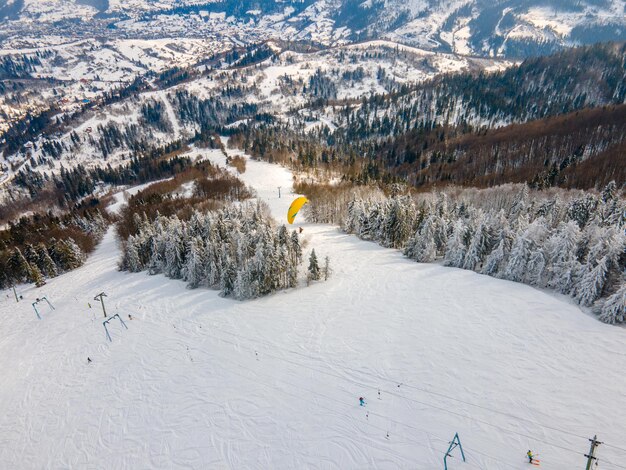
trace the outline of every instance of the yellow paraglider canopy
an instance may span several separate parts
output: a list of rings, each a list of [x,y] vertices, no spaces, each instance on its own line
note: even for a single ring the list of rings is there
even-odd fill
[[[308,199],[305,197],[297,197],[292,203],[289,208],[287,215],[288,224],[292,224],[296,216],[304,204],[308,203]]]

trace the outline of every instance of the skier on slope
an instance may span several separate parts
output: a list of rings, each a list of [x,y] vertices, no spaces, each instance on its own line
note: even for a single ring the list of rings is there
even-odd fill
[[[365,399],[363,397],[359,397],[360,406],[365,406]]]
[[[527,455],[527,456],[529,459],[529,463],[533,463],[534,456],[531,450],[528,450]]]

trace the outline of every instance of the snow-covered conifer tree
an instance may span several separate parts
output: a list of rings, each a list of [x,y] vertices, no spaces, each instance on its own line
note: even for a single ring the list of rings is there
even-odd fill
[[[55,247],[55,252],[59,259],[59,264],[62,270],[72,270],[82,265],[84,261],[85,256],[72,238],[69,238],[65,240],[59,240]]]
[[[324,278],[325,282],[329,278],[332,272],[332,270],[330,267],[330,260],[328,256],[325,256],[324,263],[324,267],[323,265],[322,271]]]
[[[182,269],[184,261],[184,247],[182,237],[182,231],[179,220],[175,218],[172,226],[168,227],[169,235],[166,240],[165,253],[165,264],[164,271],[167,276],[173,279],[180,279],[182,276]]]
[[[509,219],[511,223],[516,220],[520,217],[526,212],[529,198],[529,193],[528,186],[524,184],[517,195],[515,199],[509,212]]]
[[[138,244],[136,237],[131,235],[126,242],[123,252],[122,263],[121,261],[120,269],[125,270],[132,272],[140,272],[143,268],[141,265],[137,248]]]
[[[491,219],[493,223],[494,236],[493,245],[495,247],[488,255],[483,264],[482,273],[494,277],[500,277],[507,263],[512,243],[512,235],[510,227],[504,212],[501,209],[497,216],[493,216]]]
[[[606,257],[603,257],[592,267],[585,269],[586,273],[583,275],[578,283],[576,290],[576,299],[583,305],[587,306],[593,304],[601,295],[607,279],[608,267],[608,261]]]
[[[401,196],[390,199],[385,210],[385,214],[381,229],[382,244],[387,247],[400,248],[406,243],[410,236],[413,223],[413,219],[412,215],[414,212],[409,198],[405,196]]]
[[[568,207],[567,212],[570,219],[575,221],[582,229],[592,217],[598,204],[597,198],[593,195],[587,194],[586,196],[573,200]]]
[[[360,229],[360,222],[363,217],[363,204],[362,200],[358,199],[353,199],[348,203],[347,216],[343,226],[346,233],[358,233]]]
[[[533,273],[529,271],[529,263],[531,259],[531,255],[541,246],[548,232],[543,218],[539,218],[534,221],[523,231],[519,232],[513,243],[508,262],[504,271],[502,277],[506,279],[518,282],[530,281],[529,276],[538,276],[538,273]],[[536,268],[541,265],[535,257],[533,266]]]
[[[11,273],[13,277],[17,282],[21,282],[27,279],[30,273],[30,266],[28,262],[19,248],[15,246],[9,259],[8,266]]]
[[[223,261],[223,268],[221,272],[220,283],[220,295],[225,297],[231,295],[234,289],[237,277],[237,273],[234,264],[228,255]]]
[[[413,237],[411,237],[407,243],[404,253],[406,256],[418,262],[431,262],[435,260],[437,253],[435,239],[435,229],[436,231],[435,220],[438,217],[434,214],[430,214],[422,223],[421,227],[418,230]]]
[[[155,234],[151,239],[150,248],[150,253],[148,267],[148,273],[151,275],[155,275],[161,273],[163,270],[163,258],[161,254],[160,247],[161,243],[160,240],[163,236]]]
[[[314,248],[311,252],[309,259],[308,274],[310,279],[316,281],[320,279],[321,275],[317,257]]]
[[[40,242],[36,248],[38,260],[38,265],[44,276],[50,277],[54,277],[58,275],[58,270],[56,265],[50,256],[47,248],[44,243]]]
[[[623,282],[620,288],[612,295],[608,297],[602,306],[599,318],[603,322],[612,324],[619,323],[626,323],[626,282]]]
[[[373,203],[363,212],[359,222],[359,230],[357,234],[359,238],[366,240],[375,240],[380,227],[380,207],[378,203]]]
[[[303,255],[301,246],[299,238],[297,232],[294,230],[291,235],[291,249],[292,259],[291,261],[292,265],[299,265],[302,260]]]
[[[206,263],[204,245],[199,236],[195,236],[187,242],[187,252],[185,258],[185,263],[182,269],[181,278],[187,282],[189,288],[196,288],[205,282],[205,267]]]
[[[491,252],[493,241],[493,235],[491,229],[491,221],[482,213],[478,215],[478,223],[473,235],[462,266],[464,269],[475,270],[480,270],[483,262],[487,255]]]
[[[505,265],[506,261],[506,240],[503,238],[501,238],[498,243],[496,247],[489,255],[486,259],[482,271],[482,273],[490,276],[497,277]]]
[[[554,234],[545,242],[545,250],[548,258],[547,281],[547,285],[563,293],[570,293],[575,283],[575,277],[579,272],[581,267],[577,258],[578,246],[580,240],[581,234],[579,227],[576,222],[571,221],[561,223]]]
[[[444,264],[448,266],[457,267],[462,267],[467,252],[467,248],[465,240],[468,229],[463,219],[458,219],[454,224],[452,233],[449,238],[446,247],[444,258]]]
[[[232,294],[235,299],[242,300],[248,299],[256,297],[255,293],[251,292],[252,283],[250,277],[250,273],[246,267],[242,267],[237,273],[234,285]]]
[[[29,273],[28,280],[36,285],[36,287],[40,287],[44,285],[45,285],[45,281],[41,272],[37,266],[36,264],[31,264],[30,267]]]

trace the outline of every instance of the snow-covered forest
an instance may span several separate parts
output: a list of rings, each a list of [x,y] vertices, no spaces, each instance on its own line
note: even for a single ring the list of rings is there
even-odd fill
[[[289,233],[284,224],[277,228],[262,203],[248,203],[202,214],[196,210],[188,221],[181,220],[175,215],[170,217],[158,216],[154,221],[135,215],[139,233],[130,236],[124,245],[120,269],[135,272],[146,270],[151,274],[163,274],[170,278],[184,280],[189,288],[206,287],[219,290],[222,296],[243,300],[266,295],[281,289],[296,287],[298,283],[298,269],[303,257],[301,242],[296,231]]]
[[[50,214],[37,214],[30,217],[22,217],[18,222],[10,224],[8,229],[0,232],[0,289],[22,283],[33,283],[38,287],[45,285],[45,280],[75,269],[83,264],[89,252],[93,251],[97,243],[102,239],[108,224],[107,220],[98,209],[77,211],[76,209],[62,216]]]
[[[412,262],[398,251],[360,240],[332,225],[297,222],[304,257],[298,287],[244,302],[218,296],[218,290],[186,289],[186,283],[165,278],[172,267],[181,281],[192,264],[184,251],[195,240],[206,254],[226,253],[236,271],[239,254],[250,255],[246,265],[252,274],[257,253],[282,253],[274,239],[291,235],[251,204],[221,197],[219,206],[193,205],[195,184],[182,173],[169,180],[116,193],[108,210],[117,215],[133,243],[151,231],[159,256],[153,265],[165,275],[146,275],[152,260],[144,258],[144,272],[118,272],[118,261],[140,256],[138,248],[122,256],[113,226],[82,267],[49,280],[44,288],[17,285],[18,303],[7,289],[0,297],[3,337],[0,346],[0,362],[5,378],[0,394],[4,424],[0,436],[0,468],[84,468],[94,464],[117,468],[170,467],[193,468],[314,468],[325,462],[330,468],[438,469],[455,432],[462,439],[467,465],[459,462],[457,448],[450,466],[495,470],[526,467],[526,448],[541,454],[542,468],[582,468],[590,437],[598,434],[602,462],[622,462],[624,455],[618,448],[626,420],[623,393],[625,387],[624,329],[606,325],[583,313],[573,300],[522,284],[438,265]],[[541,211],[550,231],[571,216],[583,238],[594,227],[623,227],[623,222],[602,223],[624,209],[611,187],[603,195],[550,188],[540,192],[513,185],[483,190],[448,188],[445,194],[419,193],[407,196],[406,189],[337,183],[309,195],[314,216],[347,221],[348,203],[355,198],[387,208],[404,199],[411,230],[385,228],[386,244],[403,247],[431,211],[446,222],[449,232],[458,219],[474,226],[476,213],[498,214],[501,208],[509,228],[525,216],[530,226]],[[256,160],[226,145],[224,150],[194,149],[204,164],[219,165],[235,175],[236,168],[226,167],[226,158],[243,157],[247,171],[237,174],[253,198],[267,203],[274,221],[284,222],[292,201],[305,191],[295,174],[283,167]],[[308,263],[310,280],[325,278],[326,256],[333,258],[333,278],[304,289],[303,274]],[[54,306],[35,315],[31,303],[44,294]],[[106,292],[106,319],[93,297]],[[595,206],[585,215],[587,193]],[[117,314],[126,327],[116,317],[105,330],[102,323]],[[553,199],[559,203],[548,211],[541,208]],[[264,218],[249,232],[254,217]],[[173,212],[165,212],[163,201],[173,206]],[[226,244],[207,243],[220,236]],[[205,212],[233,204],[222,212]],[[161,223],[162,237],[154,236]],[[203,179],[209,175],[192,168]]]
[[[435,193],[424,193],[413,196],[398,193],[387,196],[377,190],[363,191],[345,204],[349,190],[343,196],[345,207],[338,211],[337,205],[341,198],[337,194],[313,201],[306,213],[309,221],[340,223],[345,231],[388,247],[402,249],[406,256],[418,262],[442,261],[447,266],[465,269],[570,295],[583,306],[590,307],[606,323],[626,323],[626,201],[620,199],[615,183],[610,183],[599,196],[589,193],[573,196],[566,192],[556,190],[548,194],[531,190],[525,185],[506,185],[485,190],[471,189],[449,189]]]

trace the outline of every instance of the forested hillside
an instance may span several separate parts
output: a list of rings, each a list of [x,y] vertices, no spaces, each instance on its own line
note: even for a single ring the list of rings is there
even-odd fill
[[[233,142],[260,158],[286,162],[300,168],[323,167],[338,169],[346,178],[362,182],[373,180],[405,181],[417,186],[447,183],[483,186],[513,182],[525,182],[536,188],[555,186],[582,188],[600,188],[613,180],[621,187],[626,181],[624,148],[626,113],[626,43],[607,43],[564,51],[548,57],[529,59],[518,66],[494,73],[467,73],[444,75],[417,87],[383,95],[373,95],[358,102],[335,102],[322,104],[318,110],[333,126],[322,125],[305,132],[289,123],[256,123],[241,128],[233,137]]]
[[[338,115],[341,123],[346,123],[345,138],[366,138],[376,135],[396,134],[430,123],[454,125],[494,126],[515,122],[521,122],[565,113],[584,108],[612,104],[623,104],[626,100],[626,43],[602,43],[597,45],[569,49],[550,56],[527,59],[518,66],[508,68],[502,72],[488,73],[464,73],[443,75],[400,95],[376,96],[363,101],[362,105],[351,109],[348,105]]]
[[[450,183],[482,187],[509,182],[525,182],[538,189],[555,186],[585,189],[604,186],[611,181],[626,182],[626,105],[599,108],[585,109],[567,114],[480,132],[459,134],[444,127],[428,132],[413,131],[391,140],[377,151],[377,155],[392,174],[399,176],[417,186],[441,183]]]
[[[611,181],[599,196],[571,193],[555,190],[551,193],[531,192],[526,185],[506,185],[483,190],[449,188],[443,191],[414,194],[403,193],[402,187],[396,187],[390,196],[372,189],[356,192],[349,186],[328,191],[315,186],[303,187],[314,202],[306,210],[307,219],[314,222],[331,222],[340,224],[345,231],[388,247],[401,249],[408,258],[424,263],[442,260],[445,265],[474,271],[487,275],[544,288],[549,288],[571,296],[583,306],[592,307],[602,321],[609,323],[626,323],[626,279],[624,269],[626,265],[626,201],[619,196],[615,183]]]

